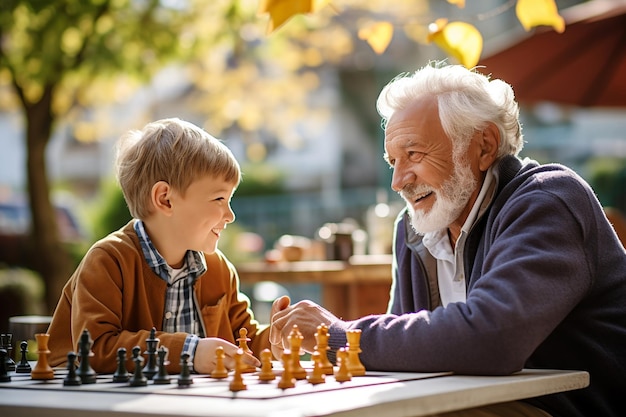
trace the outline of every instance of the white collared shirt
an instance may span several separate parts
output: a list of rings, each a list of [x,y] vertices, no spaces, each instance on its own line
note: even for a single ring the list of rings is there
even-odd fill
[[[490,203],[497,181],[491,166],[487,171],[479,194],[463,226],[453,250],[449,241],[447,229],[426,233],[423,238],[423,244],[436,259],[439,290],[441,301],[444,307],[450,303],[466,301],[466,291],[463,256],[464,248],[467,235],[479,216],[479,212],[487,207],[482,202]]]

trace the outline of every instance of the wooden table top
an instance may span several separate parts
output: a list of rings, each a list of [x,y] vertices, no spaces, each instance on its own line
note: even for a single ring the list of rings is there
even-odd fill
[[[237,269],[242,282],[251,283],[269,280],[280,282],[305,283],[321,283],[344,284],[356,282],[360,283],[373,282],[391,282],[391,255],[377,255],[375,256],[352,256],[349,261],[306,261],[270,263],[264,262],[250,262],[238,264]]]

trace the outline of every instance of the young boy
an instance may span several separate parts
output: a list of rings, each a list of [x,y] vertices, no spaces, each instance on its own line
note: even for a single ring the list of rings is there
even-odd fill
[[[117,349],[126,347],[129,370],[134,369],[130,352],[138,345],[143,353],[152,328],[157,328],[156,336],[169,352],[168,372],[179,373],[181,353],[189,353],[194,372],[210,373],[215,365],[215,348],[223,346],[226,356],[224,364],[233,369],[240,329],[247,328],[248,345],[257,357],[263,348],[269,348],[268,329],[261,329],[254,319],[247,297],[239,292],[239,281],[234,267],[216,247],[220,234],[235,218],[229,202],[241,178],[240,167],[228,148],[195,125],[176,119],[165,119],[148,124],[142,131],[130,131],[119,139],[117,151],[117,177],[133,219],[125,226],[94,244],[65,286],[49,328],[50,365],[55,366],[65,363],[69,351],[78,351],[78,342],[84,329],[88,330],[93,341],[90,364],[97,373],[113,373],[117,368]],[[259,361],[253,355],[244,355],[244,363],[259,367]]]

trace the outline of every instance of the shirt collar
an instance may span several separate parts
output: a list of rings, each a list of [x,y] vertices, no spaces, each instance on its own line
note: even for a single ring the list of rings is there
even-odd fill
[[[497,187],[498,180],[492,165],[487,171],[479,194],[462,228],[462,232],[468,233],[469,231],[490,205]]]
[[[491,203],[497,187],[498,179],[495,171],[492,165],[486,173],[478,196],[461,230],[460,240],[462,236],[466,235],[480,217],[484,213]],[[453,259],[452,248],[449,242],[447,231],[445,228],[433,232],[425,233],[423,239],[424,246],[438,259]]]

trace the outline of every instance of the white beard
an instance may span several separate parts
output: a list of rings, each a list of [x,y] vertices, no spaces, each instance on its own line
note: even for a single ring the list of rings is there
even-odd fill
[[[400,194],[405,200],[411,217],[411,223],[416,232],[422,234],[433,232],[447,228],[451,224],[458,218],[468,202],[477,185],[477,181],[474,177],[469,164],[456,161],[453,174],[438,190],[428,186],[422,185],[421,186],[410,184],[403,188]],[[431,208],[427,213],[423,210],[414,210],[413,205],[414,201],[420,196],[432,191],[436,200]]]

